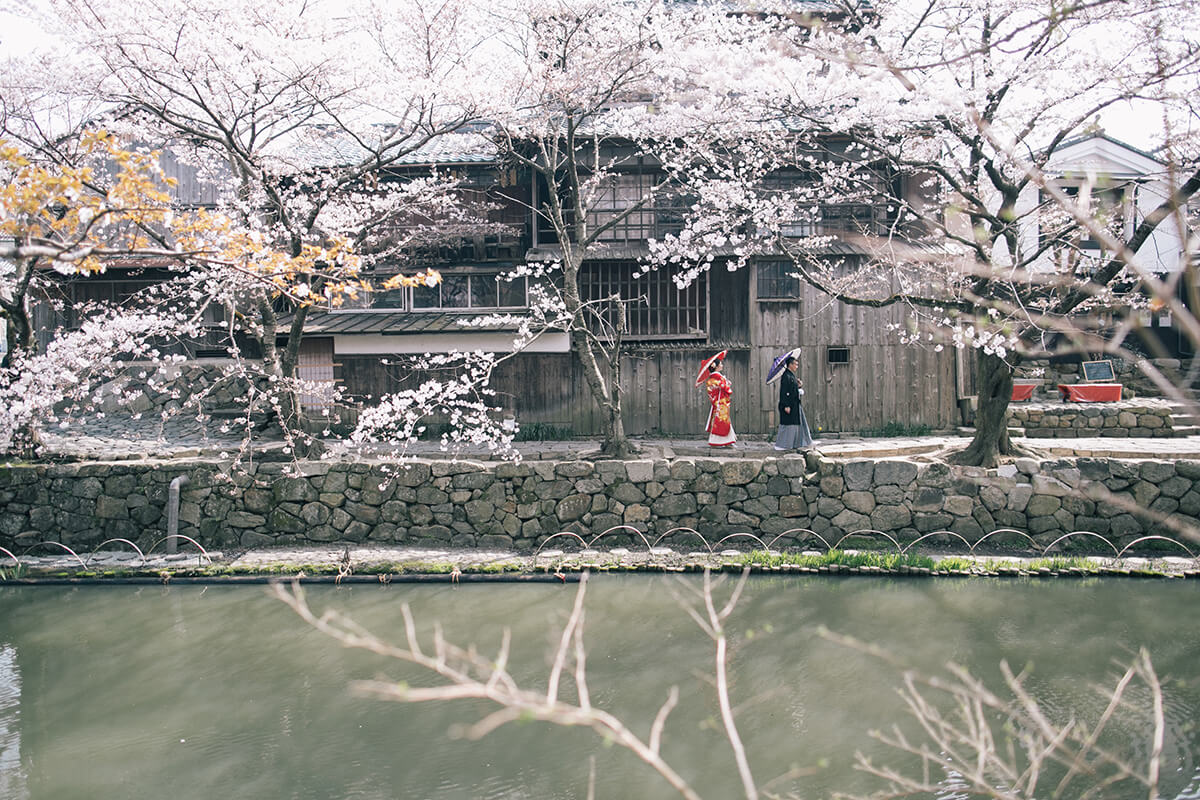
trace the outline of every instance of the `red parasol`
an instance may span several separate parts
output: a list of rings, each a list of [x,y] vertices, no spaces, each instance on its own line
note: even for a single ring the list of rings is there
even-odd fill
[[[710,374],[711,367],[715,362],[723,360],[727,353],[726,349],[708,359],[701,367],[694,385],[698,387],[707,380]]]

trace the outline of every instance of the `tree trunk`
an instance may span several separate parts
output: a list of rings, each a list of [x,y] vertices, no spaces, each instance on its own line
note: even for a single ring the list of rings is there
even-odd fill
[[[978,405],[975,422],[976,432],[973,440],[965,449],[950,459],[952,463],[974,466],[995,467],[1001,455],[1015,455],[1020,453],[1009,440],[1007,425],[1007,411],[1012,391],[1012,367],[1002,358],[977,350],[977,383]]]

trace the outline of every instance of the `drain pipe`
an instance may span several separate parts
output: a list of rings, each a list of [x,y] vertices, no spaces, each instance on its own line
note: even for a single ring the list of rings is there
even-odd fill
[[[167,510],[167,544],[166,553],[173,554],[178,553],[178,533],[181,486],[190,483],[188,476],[181,475],[174,478],[170,483]]]

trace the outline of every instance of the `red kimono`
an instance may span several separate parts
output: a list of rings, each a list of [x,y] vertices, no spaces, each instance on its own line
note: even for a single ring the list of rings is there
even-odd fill
[[[732,428],[731,412],[732,384],[719,372],[710,372],[705,384],[710,399],[711,407],[706,429],[709,434],[709,446],[729,446],[736,442],[736,434]]]

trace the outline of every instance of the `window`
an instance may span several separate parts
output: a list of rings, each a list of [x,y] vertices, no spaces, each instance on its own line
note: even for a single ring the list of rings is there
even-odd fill
[[[526,279],[522,277],[507,281],[500,277],[500,272],[442,275],[442,284],[431,287],[418,287],[413,289],[413,310],[431,310],[517,308],[526,306]]]
[[[359,292],[356,298],[346,297],[341,305],[332,309],[343,311],[417,311],[519,308],[527,306],[526,279],[522,277],[508,281],[501,278],[498,272],[460,274],[443,274],[441,284],[433,286],[420,286],[412,288],[381,289],[371,292]]]
[[[651,176],[636,174],[613,175],[596,189],[595,199],[588,215],[588,223],[593,229],[611,221],[646,198],[653,183]],[[601,233],[599,239],[607,241],[619,241],[642,240],[649,238],[653,234],[655,213],[652,206],[647,204],[633,212],[609,229]]]
[[[643,275],[635,261],[586,261],[582,266],[579,279],[581,296],[584,301],[599,301],[617,294],[624,300],[639,300],[625,305],[626,336],[630,338],[652,339],[704,338],[707,334],[707,274],[703,273],[685,289],[678,289],[668,272],[655,270]],[[603,314],[607,323],[611,325],[617,321],[617,311],[605,303]]]
[[[757,295],[759,299],[798,299],[800,295],[800,280],[792,276],[796,271],[795,265],[789,260],[758,261],[757,268],[757,280],[758,290]]]
[[[1042,244],[1053,239],[1053,246],[1075,247],[1088,251],[1098,251],[1102,249],[1101,242],[1079,225],[1044,192],[1041,196],[1043,216],[1039,229],[1040,240]],[[1125,186],[1111,187],[1091,187],[1090,211],[1101,226],[1119,236],[1125,231]],[[1082,186],[1061,186],[1061,191],[1073,202],[1077,202]]]
[[[870,168],[863,168],[855,173],[852,187],[841,203],[815,203],[812,198],[805,198],[805,187],[818,187],[821,179],[815,173],[798,170],[780,170],[764,178],[763,185],[767,191],[781,194],[792,193],[801,201],[795,217],[781,221],[780,230],[783,236],[796,238],[843,233],[881,234],[893,212],[889,209],[890,202],[887,182],[882,174]]]
[[[827,363],[832,365],[841,364],[848,364],[850,360],[850,351],[848,347],[827,347]]]

